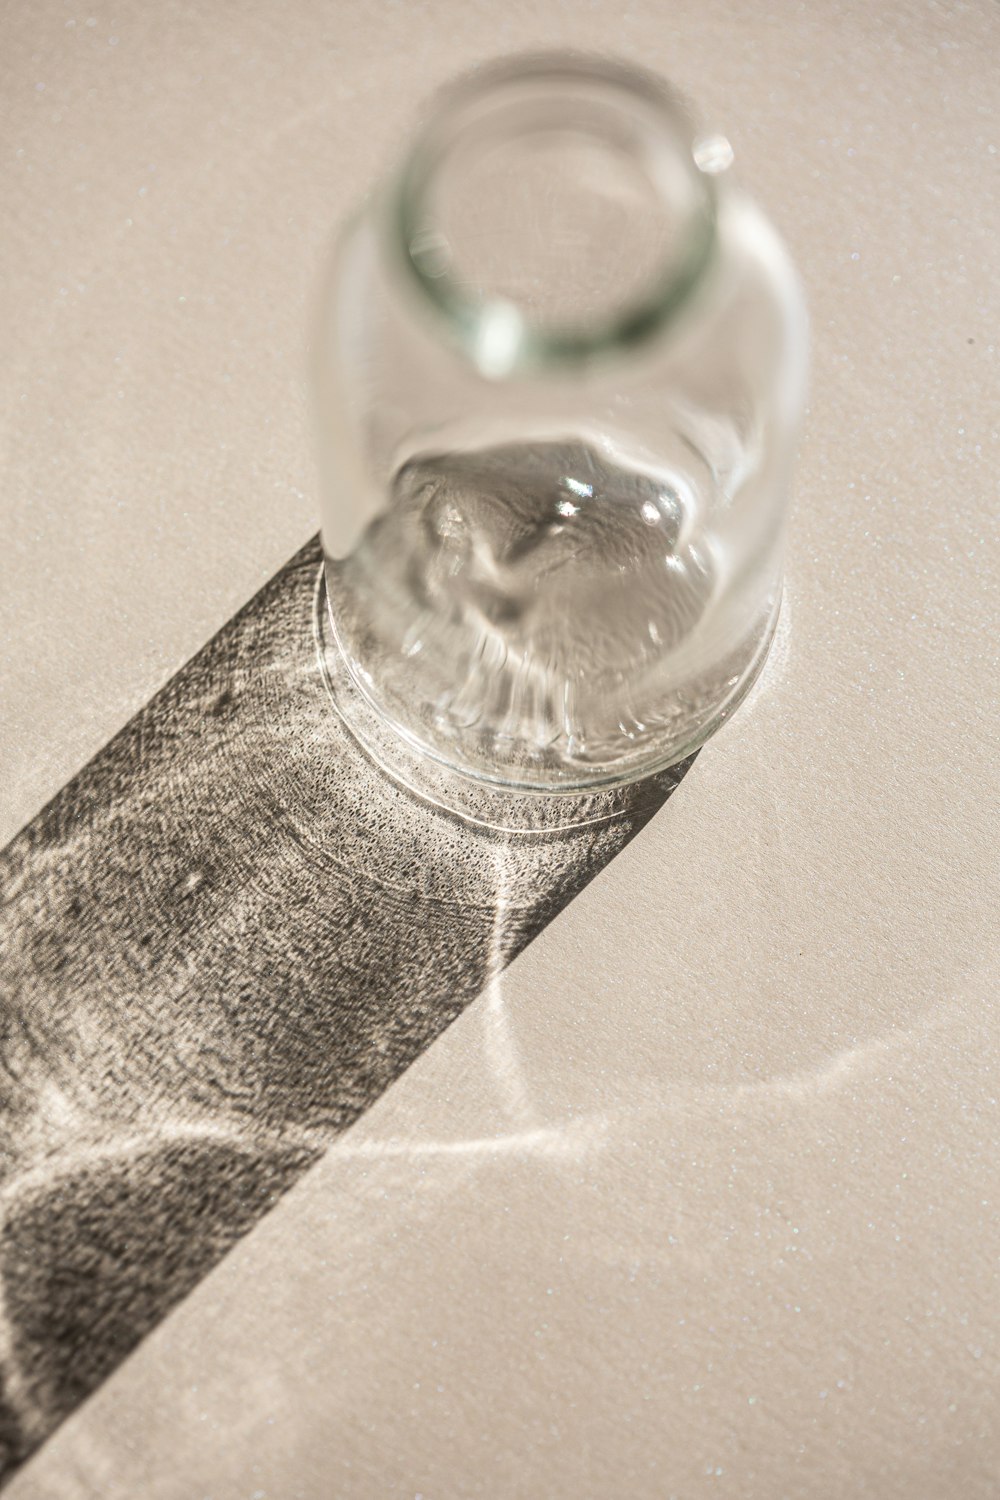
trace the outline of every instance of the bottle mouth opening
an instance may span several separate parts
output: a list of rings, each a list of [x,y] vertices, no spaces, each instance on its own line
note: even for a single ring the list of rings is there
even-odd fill
[[[636,344],[663,328],[687,301],[705,272],[714,248],[719,175],[733,158],[722,137],[700,137],[684,106],[663,82],[639,69],[577,54],[520,57],[476,72],[445,96],[419,136],[403,167],[392,199],[393,239],[407,279],[439,316],[482,376],[497,380],[550,364],[574,364]]]

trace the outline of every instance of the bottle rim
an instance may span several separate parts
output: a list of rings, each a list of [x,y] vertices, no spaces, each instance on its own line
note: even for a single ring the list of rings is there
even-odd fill
[[[716,247],[720,172],[727,168],[733,156],[724,138],[701,136],[685,104],[659,76],[633,65],[571,51],[515,56],[476,70],[445,91],[404,161],[389,194],[390,240],[406,279],[482,375],[496,380],[551,367],[584,365],[595,357],[628,351],[662,331],[690,301],[712,261]],[[640,106],[655,119],[662,147],[682,162],[693,188],[693,207],[686,216],[679,248],[655,272],[644,295],[593,326],[540,327],[521,317],[510,302],[470,297],[446,268],[430,267],[422,250],[428,191],[449,147],[476,112],[500,102],[511,92],[575,89],[598,88],[624,111]]]

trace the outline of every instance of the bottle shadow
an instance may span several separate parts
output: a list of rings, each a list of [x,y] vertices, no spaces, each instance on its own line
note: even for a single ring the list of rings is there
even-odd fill
[[[644,825],[673,793],[692,761],[658,777],[619,817],[557,834],[507,834],[449,817],[396,786],[367,758],[333,712],[313,637],[313,599],[321,548],[315,539],[296,556],[0,854],[0,986],[4,1031],[0,1047],[3,1171],[0,1187],[0,1476],[10,1473],[282,1194]]]

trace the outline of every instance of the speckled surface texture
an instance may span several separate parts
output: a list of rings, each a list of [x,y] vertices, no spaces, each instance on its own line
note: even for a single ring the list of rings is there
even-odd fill
[[[4,287],[2,624],[10,648],[1,715],[5,815],[11,835],[316,528],[300,351],[323,245],[438,80],[497,51],[569,41],[638,59],[676,79],[732,139],[739,169],[783,232],[803,273],[813,317],[813,387],[799,465],[781,639],[759,687],[661,812],[326,1153],[11,1481],[16,1500],[299,1500],[539,1496],[639,1500],[840,1500],[993,1500],[1000,1487],[998,874],[997,289],[1000,18],[994,4],[889,4],[557,3],[262,5],[7,8],[3,24],[5,182],[11,209]]]

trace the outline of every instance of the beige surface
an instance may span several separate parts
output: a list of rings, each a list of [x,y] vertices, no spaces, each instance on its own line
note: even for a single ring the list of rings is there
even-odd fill
[[[4,816],[11,832],[312,527],[312,484],[300,381],[300,338],[321,244],[430,84],[478,55],[569,39],[639,57],[675,77],[730,131],[743,169],[785,233],[807,282],[815,328],[812,412],[803,444],[784,622],[772,666],[730,730],[710,745],[664,812],[66,1425],[8,1489],[16,1500],[91,1497],[589,1497],[993,1497],[1000,1490],[997,939],[997,278],[1000,22],[993,6],[727,6],[318,5],[115,8],[114,16],[11,6],[5,20],[4,143],[15,232],[8,240],[5,327],[3,627],[8,653],[1,710]]]

